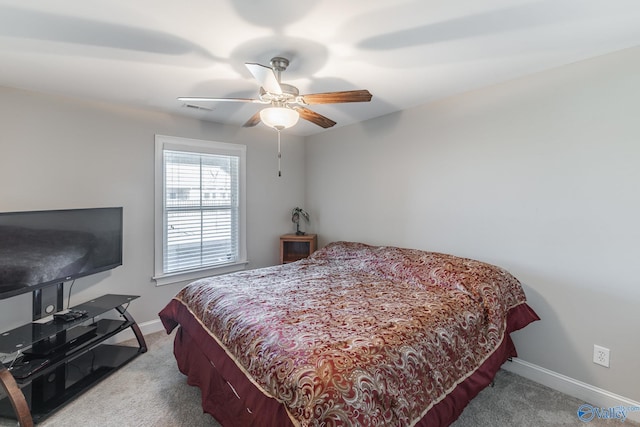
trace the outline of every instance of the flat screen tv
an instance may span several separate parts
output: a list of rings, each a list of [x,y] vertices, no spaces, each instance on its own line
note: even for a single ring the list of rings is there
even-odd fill
[[[123,210],[120,206],[111,208],[99,208],[0,213],[0,300],[114,268],[122,264]]]

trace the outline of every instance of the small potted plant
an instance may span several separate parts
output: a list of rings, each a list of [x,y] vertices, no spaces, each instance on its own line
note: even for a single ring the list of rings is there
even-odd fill
[[[296,224],[296,235],[304,235],[305,233],[306,232],[301,231],[299,226],[300,220],[301,216],[302,217],[308,222],[309,222],[309,215],[306,211],[299,207],[295,207],[292,211],[292,215],[291,219],[294,224]]]

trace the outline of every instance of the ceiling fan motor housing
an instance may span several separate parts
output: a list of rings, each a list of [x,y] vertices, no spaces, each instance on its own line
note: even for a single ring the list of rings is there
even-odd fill
[[[268,92],[261,87],[259,93],[259,97],[262,101],[267,102],[279,103],[284,104],[292,102],[296,102],[299,95],[299,90],[294,86],[287,84],[280,83],[280,86],[282,90],[282,94],[275,94]]]

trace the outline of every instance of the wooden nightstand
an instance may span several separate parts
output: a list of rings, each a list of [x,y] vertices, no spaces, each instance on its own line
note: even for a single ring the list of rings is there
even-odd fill
[[[288,234],[280,236],[280,263],[283,264],[293,262],[307,257],[316,251],[317,246],[317,234],[311,234],[300,235],[292,234]]]

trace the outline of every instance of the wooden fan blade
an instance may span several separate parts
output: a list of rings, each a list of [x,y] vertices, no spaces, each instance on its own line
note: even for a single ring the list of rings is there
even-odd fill
[[[330,119],[311,110],[304,107],[296,106],[298,107],[293,108],[300,113],[300,117],[317,125],[324,128],[330,128],[336,124],[336,122]]]
[[[369,102],[373,96],[368,90],[354,90],[352,91],[332,92],[302,95],[301,98],[304,103],[309,105],[318,104],[343,103],[354,102]]]
[[[254,63],[245,63],[245,65],[254,77],[267,92],[274,94],[282,94],[282,90],[275,74],[272,68],[260,64]]]
[[[220,98],[198,97],[179,97],[177,98],[179,101],[194,102],[238,102],[261,103],[265,103],[259,99],[243,98]]]
[[[246,122],[243,125],[243,127],[253,127],[257,125],[261,120],[260,115],[260,111],[258,111]]]

